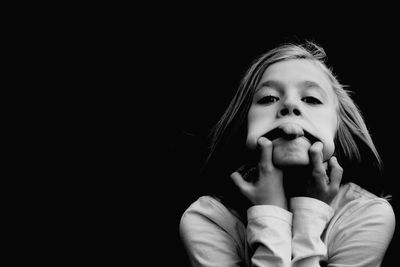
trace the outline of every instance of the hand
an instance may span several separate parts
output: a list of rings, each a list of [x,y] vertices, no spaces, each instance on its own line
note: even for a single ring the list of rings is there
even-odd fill
[[[244,195],[255,205],[275,205],[285,209],[287,209],[287,202],[283,187],[283,172],[274,166],[272,160],[272,155],[273,145],[271,141],[264,137],[260,137],[258,140],[258,145],[261,150],[261,156],[258,165],[258,179],[253,182],[246,181],[238,171],[231,174],[231,177],[242,193]]]
[[[328,162],[327,171],[323,163],[323,153],[322,155],[323,144],[320,142],[316,142],[309,148],[309,153],[312,173],[307,185],[306,190],[306,196],[318,199],[328,204],[330,204],[339,191],[340,184],[342,177],[343,173],[343,169],[339,164],[336,157],[334,156],[331,157]],[[327,172],[329,173],[329,178],[327,173]]]

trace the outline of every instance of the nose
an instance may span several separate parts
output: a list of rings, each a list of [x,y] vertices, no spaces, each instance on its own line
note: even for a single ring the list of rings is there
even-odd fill
[[[301,112],[298,106],[295,102],[295,101],[287,99],[283,104],[278,113],[278,116],[283,117],[281,116],[286,116],[290,115],[299,116],[301,115]]]

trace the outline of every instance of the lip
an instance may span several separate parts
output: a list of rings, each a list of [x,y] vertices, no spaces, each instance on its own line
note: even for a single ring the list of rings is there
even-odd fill
[[[297,138],[302,137],[306,139],[312,144],[320,140],[303,128],[302,131],[294,133],[288,133],[284,132],[284,130],[278,126],[265,134],[263,136],[272,141],[276,139],[281,138],[288,140],[292,140]]]

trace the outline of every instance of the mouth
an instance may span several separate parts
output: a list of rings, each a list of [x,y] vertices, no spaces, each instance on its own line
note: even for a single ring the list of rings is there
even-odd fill
[[[280,127],[280,126],[275,128],[263,135],[263,136],[272,141],[276,139],[281,138],[287,140],[293,140],[297,138],[302,137],[306,139],[312,144],[320,140],[307,131],[303,129],[299,128],[297,128],[293,131],[289,129],[286,127]]]

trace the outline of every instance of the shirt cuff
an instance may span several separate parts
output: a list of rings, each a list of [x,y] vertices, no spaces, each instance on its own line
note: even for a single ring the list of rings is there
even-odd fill
[[[309,211],[315,214],[318,214],[327,221],[331,219],[334,214],[334,209],[330,206],[324,202],[316,199],[315,198],[305,197],[295,197],[290,199],[290,204],[291,210],[293,213],[297,213],[299,211],[305,212]]]
[[[259,219],[257,218],[266,217],[274,217],[281,220],[285,221],[289,224],[291,224],[293,215],[292,213],[282,208],[272,205],[254,205],[247,210],[247,214],[248,220]]]

